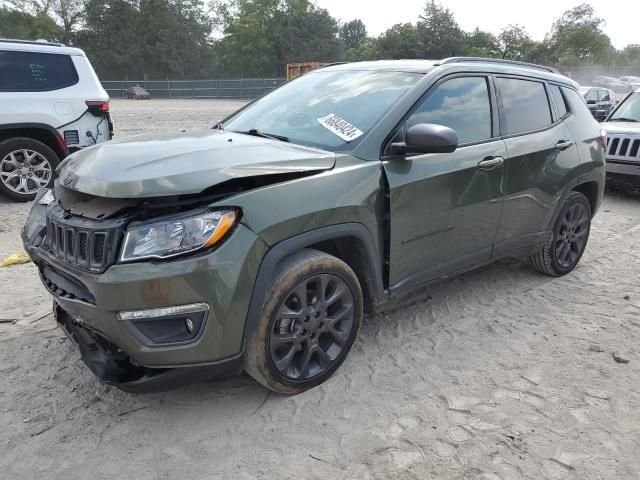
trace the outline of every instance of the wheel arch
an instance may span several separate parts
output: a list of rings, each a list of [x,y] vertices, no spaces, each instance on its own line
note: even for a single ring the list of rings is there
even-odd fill
[[[572,192],[573,191],[581,193],[586,197],[590,204],[592,217],[594,216],[598,208],[599,204],[599,189],[598,184],[595,180],[591,180],[579,184],[572,188]]]
[[[595,171],[593,173],[576,177],[566,185],[565,189],[556,206],[553,214],[547,227],[547,231],[551,231],[566,200],[570,193],[575,191],[584,194],[587,198],[591,207],[592,218],[595,215],[602,201],[604,193],[604,179],[599,176]]]
[[[245,326],[245,339],[256,330],[259,323],[265,296],[270,282],[281,262],[289,256],[305,248],[313,248],[335,256],[349,265],[355,272],[361,284],[363,290],[366,312],[372,312],[375,306],[383,301],[385,294],[382,278],[381,258],[376,252],[375,244],[371,234],[364,225],[357,223],[346,223],[324,227],[301,234],[278,243],[267,252],[260,265],[252,293]]]
[[[40,141],[53,150],[58,156],[60,160],[64,159],[69,153],[68,149],[63,138],[58,131],[49,125],[36,123],[17,123],[13,124],[6,124],[0,125],[0,142],[11,138],[20,137],[25,137]]]

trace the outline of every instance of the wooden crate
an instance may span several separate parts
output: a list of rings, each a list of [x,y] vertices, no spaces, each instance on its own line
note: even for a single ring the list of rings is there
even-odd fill
[[[326,65],[326,63],[318,62],[306,62],[302,63],[295,63],[287,64],[287,80],[291,80],[308,72],[322,67]]]

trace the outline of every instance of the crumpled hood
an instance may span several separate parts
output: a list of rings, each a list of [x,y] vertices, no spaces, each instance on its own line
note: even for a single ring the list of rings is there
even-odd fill
[[[614,122],[607,122],[600,124],[605,130],[608,134],[636,134],[640,135],[640,122]]]
[[[197,132],[145,135],[107,142],[76,152],[67,158],[59,172],[59,182],[66,188],[100,197],[121,198],[140,198],[199,193],[208,188],[231,179],[256,176],[329,170],[335,165],[335,154],[331,152],[248,135],[211,130]]]

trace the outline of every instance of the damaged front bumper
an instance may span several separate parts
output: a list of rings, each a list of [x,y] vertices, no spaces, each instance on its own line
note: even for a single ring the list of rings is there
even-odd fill
[[[151,368],[132,364],[127,354],[109,340],[100,334],[85,327],[82,320],[73,317],[58,304],[54,300],[54,314],[56,321],[65,333],[79,348],[83,361],[96,377],[106,384],[113,386],[130,393],[143,393],[163,391],[195,383],[200,383],[241,373],[243,367],[241,356],[210,365],[175,368]]]
[[[78,345],[84,361],[102,381],[127,391],[157,390],[208,379],[223,374],[237,372],[241,367],[245,323],[256,274],[267,247],[249,228],[240,224],[220,247],[213,251],[166,261],[148,261],[112,265],[103,272],[91,272],[66,263],[48,251],[44,238],[46,234],[46,206],[35,204],[23,232],[25,248],[38,268],[44,285],[54,297],[56,317],[59,324]]]

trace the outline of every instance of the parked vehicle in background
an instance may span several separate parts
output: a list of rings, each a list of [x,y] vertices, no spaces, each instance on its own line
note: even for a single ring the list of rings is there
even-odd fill
[[[624,76],[619,78],[620,81],[630,87],[630,89],[634,90],[638,88],[640,88],[640,77],[636,76]]]
[[[57,322],[77,344],[88,367],[103,381],[129,391],[161,388],[243,369],[264,386],[291,395],[321,384],[337,370],[353,346],[365,313],[428,282],[454,275],[511,255],[523,256],[539,273],[562,276],[574,270],[587,246],[592,218],[601,204],[605,181],[604,138],[572,81],[549,68],[501,60],[451,58],[439,61],[413,60],[354,63],[319,68],[286,84],[223,120],[213,131],[143,136],[111,142],[72,154],[60,168],[60,180],[36,201],[23,232],[23,242],[54,299]]]
[[[126,89],[126,96],[128,99],[141,100],[148,100],[152,97],[147,90],[138,85],[130,87]]]
[[[622,187],[640,188],[640,89],[638,89],[629,95],[619,104],[602,125],[607,134],[607,180],[610,185]]]
[[[586,102],[588,107],[595,119],[601,122],[605,120],[617,103],[615,94],[612,90],[604,88],[596,87],[582,86],[579,90]]]
[[[591,82],[594,86],[603,87],[610,89],[617,93],[624,93],[630,91],[630,86],[616,78],[607,76],[597,76]]]
[[[22,201],[33,200],[39,188],[52,186],[56,166],[70,152],[111,139],[113,127],[109,112],[109,97],[101,85],[89,61],[83,51],[58,44],[0,39],[0,193],[13,200]]]

